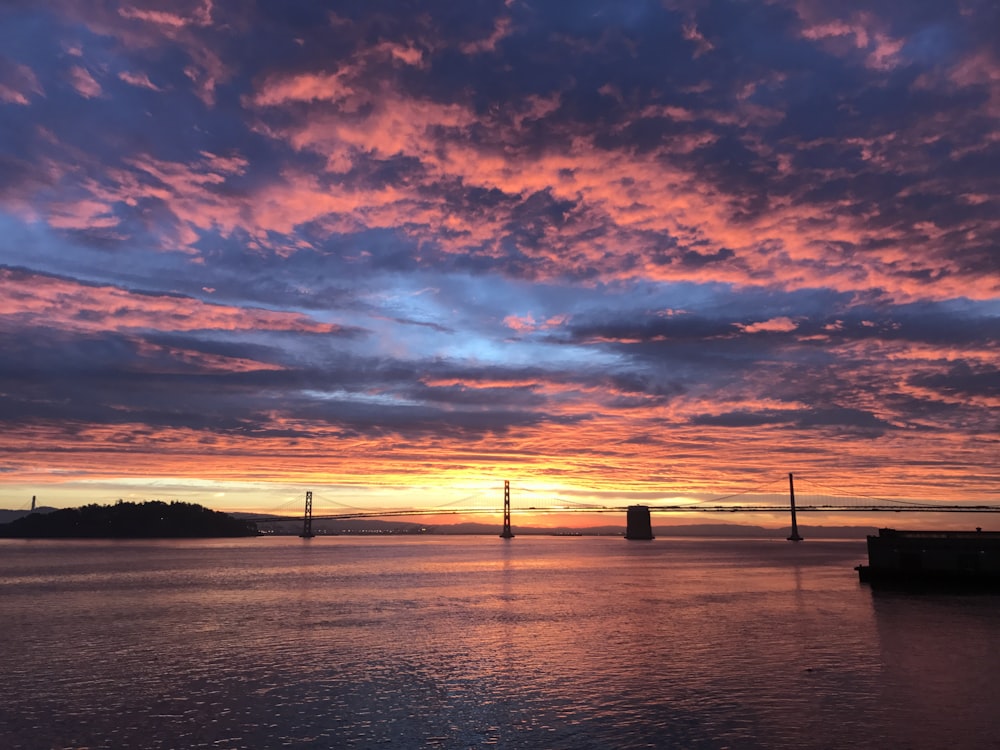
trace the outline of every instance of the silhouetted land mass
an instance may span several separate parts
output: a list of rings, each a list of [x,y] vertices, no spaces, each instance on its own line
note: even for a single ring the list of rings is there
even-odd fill
[[[58,508],[46,506],[39,506],[33,511],[22,509],[15,510],[11,509],[0,509],[0,524],[6,524],[18,519],[26,516],[33,512],[43,514],[55,511]]]
[[[49,513],[34,513],[0,526],[0,537],[7,538],[201,538],[254,536],[258,533],[255,524],[195,504],[176,502],[151,501],[140,503],[120,501],[113,505],[88,505],[77,508],[56,510]]]

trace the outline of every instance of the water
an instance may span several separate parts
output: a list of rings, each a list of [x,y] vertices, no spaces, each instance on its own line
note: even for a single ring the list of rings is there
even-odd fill
[[[865,559],[864,542],[664,539],[631,543],[617,538],[340,537],[315,539],[275,538],[216,541],[102,542],[0,541],[0,691],[0,744],[5,748],[886,748],[1000,748],[1000,720],[994,692],[1000,670],[1000,596],[872,594],[851,568]]]

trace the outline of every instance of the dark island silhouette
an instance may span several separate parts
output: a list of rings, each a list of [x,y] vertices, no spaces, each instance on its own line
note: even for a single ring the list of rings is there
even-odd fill
[[[0,538],[113,538],[117,539],[154,538],[211,538],[257,536],[256,524],[196,504],[177,502],[150,501],[139,503],[120,501],[112,505],[91,504],[77,508],[56,510],[48,513],[33,513],[6,524],[0,524]]]

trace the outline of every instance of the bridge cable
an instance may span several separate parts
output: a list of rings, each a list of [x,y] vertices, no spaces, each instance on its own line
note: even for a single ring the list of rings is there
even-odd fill
[[[718,497],[714,497],[696,501],[698,504],[709,503],[716,503],[733,498],[753,493],[758,493],[760,490],[771,487],[785,480],[773,480],[746,490]]]
[[[912,501],[878,497],[847,492],[834,488],[806,479],[799,479],[804,484],[839,493],[839,495],[829,496],[832,498],[845,497],[862,500],[878,502],[895,503],[920,507],[938,507],[940,503],[921,501]]]
[[[318,501],[332,507],[341,508],[349,510],[362,511],[366,511],[367,509],[359,506],[355,506],[328,498],[322,496],[315,492],[313,492],[314,503]]]

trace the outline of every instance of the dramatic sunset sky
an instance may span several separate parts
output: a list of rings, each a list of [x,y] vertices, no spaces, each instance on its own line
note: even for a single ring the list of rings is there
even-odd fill
[[[305,489],[317,492],[316,508],[500,504],[504,478],[524,504],[690,501],[787,482],[787,473],[849,494],[936,501],[1000,502],[1000,6],[991,0],[851,0],[320,2],[312,0],[7,0],[0,19],[0,506],[67,505],[123,499],[184,499],[224,510],[298,509]]]

